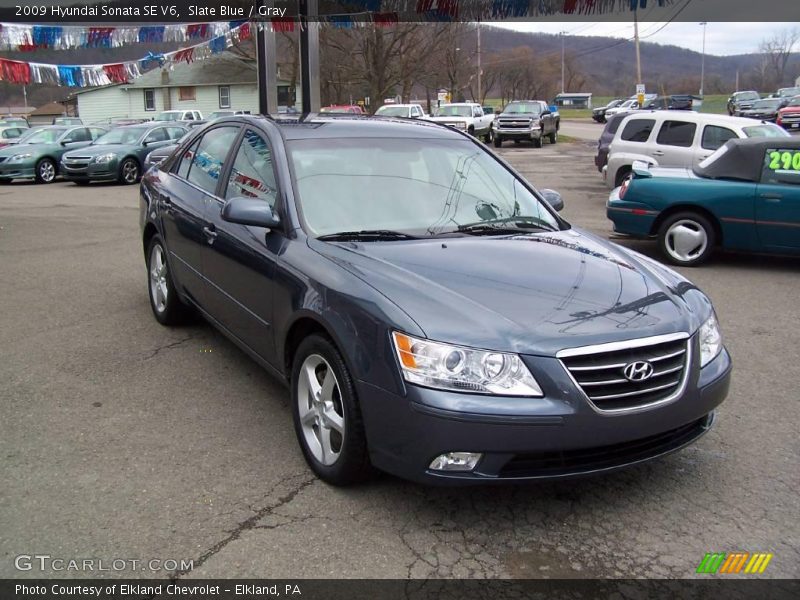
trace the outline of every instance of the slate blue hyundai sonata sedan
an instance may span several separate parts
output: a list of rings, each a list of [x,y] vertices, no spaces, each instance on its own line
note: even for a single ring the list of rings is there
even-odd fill
[[[462,483],[512,482],[607,472],[681,449],[708,431],[728,390],[731,367],[711,302],[695,285],[659,263],[571,226],[557,214],[558,194],[537,191],[506,163],[468,135],[433,123],[376,118],[311,117],[283,123],[252,115],[224,118],[186,138],[168,159],[145,174],[141,186],[141,229],[152,312],[163,325],[177,324],[194,312],[204,317],[291,389],[294,429],[308,465],[322,480],[341,485],[363,480],[376,469],[421,482]]]

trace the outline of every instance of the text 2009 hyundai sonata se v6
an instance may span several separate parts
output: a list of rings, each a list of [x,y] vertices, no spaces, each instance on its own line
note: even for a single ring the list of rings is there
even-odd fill
[[[375,468],[421,482],[464,483],[519,481],[603,472],[658,457],[691,443],[711,427],[715,408],[727,395],[731,366],[709,298],[687,280],[656,262],[570,226],[551,207],[561,201],[554,192],[539,193],[496,156],[467,135],[435,124],[384,119],[320,118],[280,123],[262,117],[225,118],[187,138],[170,158],[146,174],[141,184],[141,227],[154,317],[168,326],[195,309],[291,388],[294,425],[305,459],[318,477],[337,485],[362,480]]]

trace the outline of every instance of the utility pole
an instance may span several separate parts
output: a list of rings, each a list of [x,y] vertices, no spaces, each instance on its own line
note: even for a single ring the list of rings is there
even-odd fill
[[[477,66],[478,70],[477,77],[477,97],[476,101],[482,104],[482,76],[481,53],[481,24],[478,20],[477,27]]]
[[[705,46],[706,28],[707,22],[701,22],[700,24],[703,28],[702,56],[701,61],[701,77],[699,94],[702,99],[704,90],[704,72],[705,50]]]
[[[642,84],[641,67],[640,52],[639,43],[638,20],[638,10],[634,8],[634,28],[635,50],[636,60],[637,80],[637,84]]]
[[[736,72],[736,76],[735,91],[739,91],[739,71],[737,68]]]
[[[558,33],[561,37],[561,74],[561,93],[564,94],[565,92],[565,36],[567,33],[566,31],[562,31]]]

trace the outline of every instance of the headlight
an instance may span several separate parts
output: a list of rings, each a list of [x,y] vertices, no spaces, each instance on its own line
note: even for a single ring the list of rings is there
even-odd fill
[[[408,382],[439,389],[512,396],[543,396],[542,390],[518,355],[467,348],[418,339],[398,332],[393,332],[394,346],[400,362],[404,378]]]
[[[713,315],[699,328],[700,350],[700,367],[703,367],[716,357],[720,352],[722,348],[722,336],[715,315]]]
[[[96,163],[106,163],[116,158],[117,155],[113,153],[107,153],[109,154],[100,155],[96,156],[93,162]]]
[[[33,155],[30,153],[26,153],[24,154],[20,154],[14,155],[10,157],[8,162],[18,162],[32,157]]]

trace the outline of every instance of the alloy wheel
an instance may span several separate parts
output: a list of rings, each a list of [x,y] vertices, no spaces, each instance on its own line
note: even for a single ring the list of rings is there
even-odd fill
[[[132,184],[136,182],[138,178],[138,167],[136,163],[132,160],[126,160],[122,166],[122,175],[124,182],[128,184]]]
[[[52,182],[55,178],[55,166],[51,161],[47,160],[43,160],[39,165],[39,176],[42,181],[46,183]]]
[[[305,360],[300,369],[297,392],[298,411],[303,435],[308,449],[317,461],[326,466],[333,465],[339,458],[342,451],[345,433],[345,420],[340,387],[333,370],[328,362],[320,354],[311,354]]]
[[[162,313],[167,309],[168,293],[167,276],[168,278],[167,265],[163,248],[160,244],[155,244],[151,250],[150,265],[150,291],[154,307],[158,313]]]

